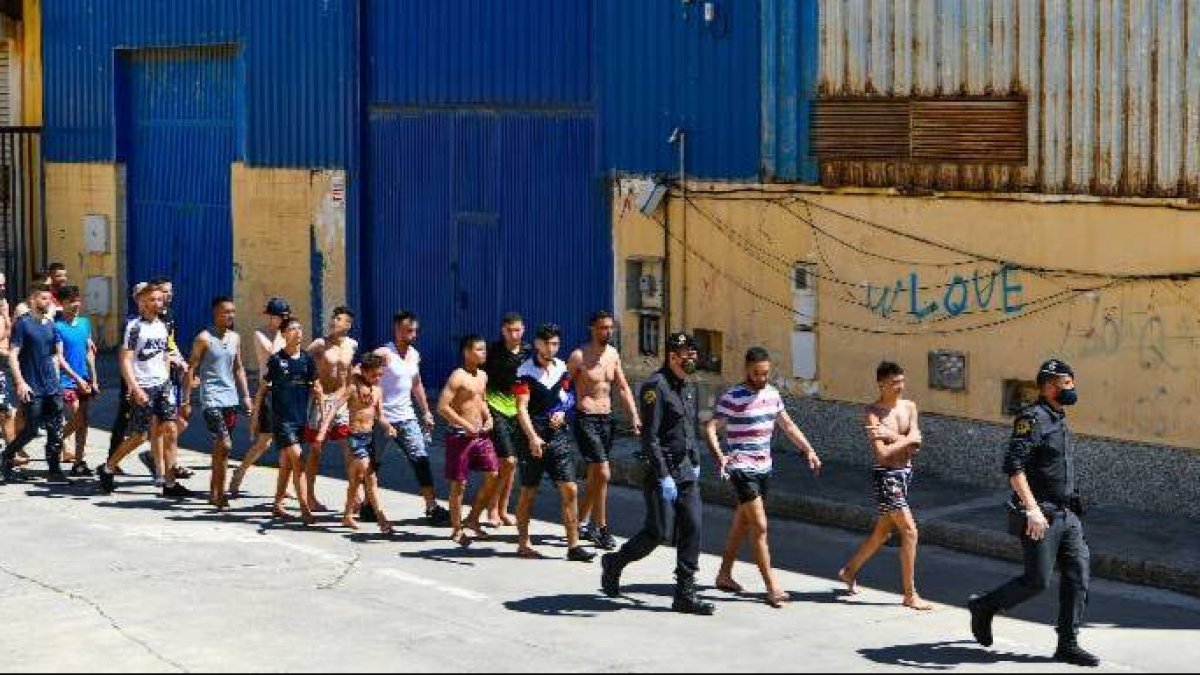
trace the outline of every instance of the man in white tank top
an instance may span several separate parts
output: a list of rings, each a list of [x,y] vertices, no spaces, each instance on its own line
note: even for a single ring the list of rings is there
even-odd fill
[[[427,445],[428,434],[433,430],[434,421],[420,373],[420,355],[413,345],[419,332],[419,318],[410,311],[402,311],[395,315],[393,322],[394,341],[374,351],[386,360],[382,382],[384,419],[396,429],[396,436],[388,440],[409,460],[426,503],[426,517],[431,526],[443,526],[449,523],[449,512],[438,504]],[[414,403],[420,408],[420,419]]]

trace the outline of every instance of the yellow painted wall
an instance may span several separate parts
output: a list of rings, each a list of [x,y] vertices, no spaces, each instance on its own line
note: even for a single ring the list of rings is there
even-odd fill
[[[288,299],[296,316],[304,323],[306,334],[310,333],[313,319],[313,241],[317,244],[324,265],[321,271],[322,303],[326,316],[317,317],[322,324],[332,307],[345,302],[345,209],[334,202],[330,194],[334,179],[341,172],[250,168],[235,163],[232,176],[235,277],[235,295],[240,311],[239,329],[248,345],[253,330],[263,322],[261,313],[267,299],[276,296]]]
[[[42,0],[23,0],[23,28],[18,52],[21,56],[22,78],[22,124],[29,126],[41,126],[43,118],[42,53]]]
[[[812,193],[760,197],[754,192],[720,195],[691,194],[697,208],[689,209],[688,292],[683,294],[682,247],[676,243],[672,278],[676,326],[682,322],[682,302],[687,302],[690,328],[718,329],[726,334],[724,381],[737,380],[740,354],[756,343],[776,353],[780,374],[790,374],[791,291],[788,278],[770,269],[785,260],[810,260],[818,263],[818,388],[824,398],[864,403],[874,396],[873,369],[882,358],[896,359],[909,369],[912,395],[929,411],[1002,423],[1002,382],[1007,379],[1033,380],[1039,362],[1054,355],[1069,360],[1079,373],[1082,403],[1074,413],[1075,429],[1085,434],[1197,448],[1200,426],[1200,282],[1130,280],[1102,288],[1111,278],[1010,271],[1007,311],[1001,264],[976,258],[1012,261],[1026,268],[1067,268],[1106,274],[1148,274],[1200,269],[1200,211],[1184,206],[1039,201],[1034,199],[916,198],[876,194]],[[618,307],[624,307],[624,261],[632,255],[662,255],[662,226],[638,214],[619,189],[614,207]],[[940,348],[968,353],[968,389],[964,394],[929,390],[927,352]],[[648,367],[636,354],[636,315],[625,312],[624,355],[633,372]],[[893,313],[874,311],[866,305],[899,282],[902,288]],[[938,309],[917,322],[911,312],[911,274],[922,288],[918,308],[937,302]],[[950,305],[957,311],[965,297],[969,305],[956,317],[945,310],[946,288],[954,281]],[[681,225],[681,201],[670,199],[673,231]],[[878,225],[928,240],[923,242],[885,231]],[[695,190],[733,187],[696,185]],[[944,244],[966,253],[955,253],[935,244]]]
[[[110,307],[87,307],[85,311],[93,314],[99,340],[104,348],[117,345],[120,317],[125,307],[120,289],[124,287],[119,267],[124,244],[123,236],[125,223],[124,168],[114,164],[68,164],[48,163],[45,168],[46,217],[49,261],[62,261],[67,266],[73,282],[83,288],[90,277],[104,277],[110,280]],[[91,214],[104,215],[109,221],[109,254],[84,254],[84,217]]]

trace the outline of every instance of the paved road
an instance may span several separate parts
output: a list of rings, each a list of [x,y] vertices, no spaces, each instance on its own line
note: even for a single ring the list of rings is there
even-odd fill
[[[1011,565],[931,548],[922,552],[920,579],[925,595],[941,604],[936,612],[920,616],[898,606],[895,549],[889,549],[865,572],[866,593],[853,599],[842,597],[830,576],[858,541],[845,532],[791,523],[776,523],[772,535],[783,581],[798,602],[783,610],[771,610],[756,597],[737,598],[706,593],[719,602],[719,615],[708,620],[669,613],[672,552],[663,550],[627,573],[628,597],[611,602],[597,593],[599,567],[566,563],[558,528],[542,521],[535,530],[545,551],[561,559],[536,562],[516,560],[511,533],[464,551],[448,544],[445,530],[431,530],[410,519],[421,510],[419,499],[402,491],[388,491],[385,503],[402,532],[385,541],[370,528],[353,535],[330,521],[310,529],[274,525],[264,511],[274,470],[253,472],[248,486],[254,494],[229,514],[216,514],[200,503],[168,504],[154,498],[145,478],[126,479],[125,488],[111,498],[99,497],[89,485],[51,492],[41,484],[0,487],[0,506],[6,514],[0,561],[0,624],[11,628],[0,634],[0,669],[19,671],[250,671],[273,670],[316,671],[696,671],[955,670],[1034,671],[1062,670],[1046,660],[1055,636],[1043,623],[1055,612],[1048,599],[997,623],[997,648],[985,651],[970,643],[963,597],[1015,572]],[[1200,629],[1200,601],[1185,596],[1104,582],[1096,584],[1086,643],[1105,658],[1110,670],[1180,670],[1190,668]],[[627,537],[640,519],[640,497],[630,490],[615,491],[616,530]],[[714,507],[707,511],[706,551],[717,550],[728,522],[728,510]],[[319,486],[326,503],[340,504],[342,482],[328,477]],[[752,566],[743,565],[738,575],[751,590],[762,590]],[[553,518],[557,506],[548,498],[539,505],[541,518]],[[708,581],[718,561],[709,555],[701,562]],[[208,456],[187,453],[186,462],[201,467]]]

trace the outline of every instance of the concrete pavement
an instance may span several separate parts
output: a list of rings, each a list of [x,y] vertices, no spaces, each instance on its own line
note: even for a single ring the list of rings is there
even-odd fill
[[[1053,650],[1054,634],[1045,624],[1055,613],[1049,596],[997,622],[998,646],[988,651],[971,644],[962,600],[1018,571],[1013,565],[926,546],[919,563],[922,592],[942,606],[921,616],[899,606],[896,552],[887,549],[862,575],[867,591],[855,598],[843,597],[831,575],[859,541],[853,534],[798,523],[776,522],[771,536],[782,581],[797,602],[781,611],[771,610],[757,596],[733,597],[706,591],[719,605],[719,616],[707,620],[669,613],[673,551],[661,550],[626,574],[627,597],[611,601],[598,594],[599,566],[566,563],[558,526],[542,521],[534,528],[543,551],[559,559],[531,562],[516,559],[513,532],[499,532],[496,541],[461,550],[446,540],[447,531],[427,528],[412,518],[422,510],[419,497],[389,489],[384,500],[401,533],[385,540],[369,524],[358,534],[341,529],[332,516],[313,529],[273,523],[266,510],[274,471],[260,468],[247,481],[251,494],[227,514],[217,514],[200,502],[170,503],[155,498],[146,477],[129,477],[113,497],[97,496],[91,483],[53,490],[41,483],[0,487],[0,506],[5,512],[5,546],[0,555],[0,622],[19,627],[0,636],[4,671],[263,671],[531,671],[540,670],[725,672],[917,669],[921,670],[1062,671],[1044,658]],[[1186,596],[1100,580],[1095,586],[1086,643],[1106,659],[1107,670],[1182,670],[1192,667],[1191,650],[1200,631],[1200,601]],[[634,533],[641,516],[640,496],[620,488],[613,494],[614,530],[623,537]],[[706,552],[718,551],[730,518],[727,508],[707,508]],[[323,477],[319,493],[330,505],[341,504],[342,481]],[[738,576],[752,592],[762,585],[751,565],[739,565]],[[538,517],[555,520],[558,507],[545,488]],[[703,581],[710,581],[718,560],[706,554]],[[203,468],[208,456],[188,452],[186,464]],[[202,472],[191,484],[199,488],[208,476]]]

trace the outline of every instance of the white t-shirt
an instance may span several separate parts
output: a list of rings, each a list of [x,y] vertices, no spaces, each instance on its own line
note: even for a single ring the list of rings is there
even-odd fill
[[[415,421],[417,418],[412,397],[412,391],[415,378],[419,375],[420,355],[414,347],[409,347],[404,357],[401,357],[394,343],[389,343],[385,348],[388,358],[381,383],[384,398],[382,405],[384,417],[389,423]]]
[[[169,335],[167,325],[160,320],[146,321],[140,317],[127,322],[123,344],[125,349],[133,352],[132,367],[135,381],[140,388],[158,387],[168,382],[170,377],[169,360]]]

